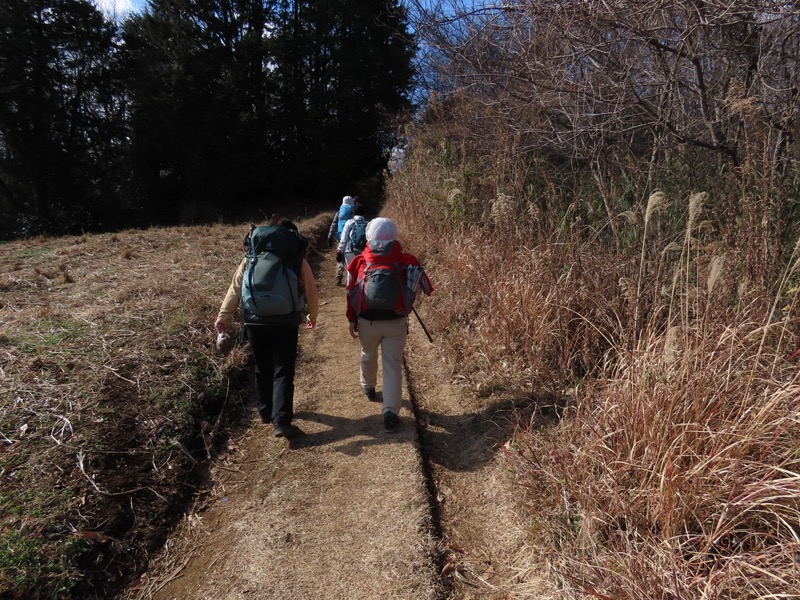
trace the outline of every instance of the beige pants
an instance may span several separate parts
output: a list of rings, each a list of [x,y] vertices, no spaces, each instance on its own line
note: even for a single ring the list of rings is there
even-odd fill
[[[378,367],[378,351],[380,347],[383,382],[383,412],[390,411],[398,416],[402,403],[402,365],[404,349],[408,330],[407,317],[384,321],[370,321],[363,319],[358,320],[358,336],[361,347],[360,366],[360,383],[365,386],[376,387]]]

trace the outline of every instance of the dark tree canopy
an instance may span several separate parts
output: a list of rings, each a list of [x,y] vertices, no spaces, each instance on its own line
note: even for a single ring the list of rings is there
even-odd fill
[[[0,234],[50,232],[57,233],[92,227],[103,219],[105,197],[110,193],[121,141],[119,124],[121,100],[113,73],[114,30],[90,2],[83,0],[5,0],[0,7],[0,127]]]
[[[282,165],[294,173],[293,177],[302,187],[310,174],[316,182],[326,182],[340,188],[359,178],[367,177],[385,166],[392,139],[392,130],[386,126],[392,117],[407,108],[407,95],[412,76],[411,63],[413,48],[404,32],[406,28],[405,13],[395,1],[371,0],[357,3],[332,0],[328,2],[281,2],[279,9],[281,26],[274,37],[275,74],[279,92],[277,110],[278,122],[284,123],[274,144]],[[325,193],[328,185],[324,184],[306,192]]]
[[[397,117],[408,109],[415,47],[409,32],[405,9],[395,0],[292,2],[285,0],[151,0],[145,13],[129,17],[118,30],[86,0],[7,0],[0,7],[0,184],[1,236],[107,229],[128,225],[169,224],[226,217],[240,218],[291,202],[319,198],[334,199],[381,175],[392,147]]]

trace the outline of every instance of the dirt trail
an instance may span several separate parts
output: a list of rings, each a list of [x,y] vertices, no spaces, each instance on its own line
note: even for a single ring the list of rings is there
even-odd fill
[[[380,403],[369,402],[361,392],[358,375],[358,343],[349,337],[344,312],[344,289],[333,284],[335,263],[331,252],[323,257],[318,278],[321,306],[317,329],[302,332],[295,398],[296,423],[306,434],[288,442],[274,438],[270,427],[255,420],[213,469],[214,487],[185,518],[148,571],[126,596],[130,600],[214,599],[343,599],[548,598],[537,576],[513,565],[530,559],[512,485],[496,450],[511,433],[502,407],[485,407],[459,387],[452,387],[446,366],[411,317],[402,423],[392,434],[383,430]]]

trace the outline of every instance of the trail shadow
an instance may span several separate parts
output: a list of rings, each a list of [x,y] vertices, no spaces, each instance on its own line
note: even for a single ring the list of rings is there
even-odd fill
[[[414,433],[414,419],[406,413],[401,415],[399,424],[393,432],[385,432],[383,425],[383,418],[379,409],[376,414],[361,418],[353,419],[312,411],[300,411],[295,413],[295,421],[300,420],[321,424],[328,427],[322,431],[308,432],[291,439],[290,449],[310,448],[320,446],[333,446],[338,451],[351,456],[358,456],[367,447],[386,444],[409,443]]]
[[[479,412],[451,415],[437,413],[433,407],[415,406],[417,426],[424,452],[430,462],[448,470],[462,472],[478,470],[492,460],[500,448],[520,429],[538,429],[557,421],[567,401],[548,394],[537,397],[521,397],[496,400]]]

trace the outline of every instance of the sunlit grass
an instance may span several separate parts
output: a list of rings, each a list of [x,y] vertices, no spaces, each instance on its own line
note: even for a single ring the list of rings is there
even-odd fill
[[[617,230],[629,243],[611,243],[600,235],[603,221],[585,222],[571,216],[571,207],[560,218],[543,223],[522,192],[463,197],[460,206],[471,207],[472,215],[451,219],[447,190],[466,189],[459,177],[447,181],[448,165],[430,151],[392,179],[386,212],[398,220],[408,249],[423,257],[438,290],[425,308],[426,320],[441,334],[455,377],[486,393],[564,391],[568,408],[546,429],[536,429],[526,420],[506,450],[531,510],[531,561],[541,561],[543,552],[566,596],[640,600],[644,598],[737,598],[796,597],[800,586],[800,376],[796,353],[800,346],[800,313],[797,306],[798,248],[777,280],[767,287],[750,276],[771,241],[759,240],[760,228],[717,237],[705,211],[709,194],[695,193],[679,198],[653,193],[640,212],[621,215]],[[756,212],[745,196],[741,210]],[[502,180],[498,172],[486,172],[486,179]]]

